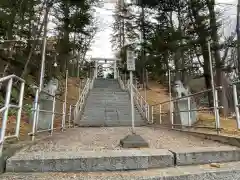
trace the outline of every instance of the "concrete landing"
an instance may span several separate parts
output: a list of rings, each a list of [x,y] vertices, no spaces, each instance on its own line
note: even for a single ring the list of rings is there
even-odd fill
[[[0,176],[0,180],[17,180],[21,179],[28,180],[71,180],[73,179],[78,180],[240,180],[240,162],[234,162],[232,163],[228,163],[220,164],[220,167],[218,168],[213,167],[208,164],[206,165],[190,166],[172,167],[164,169],[156,169],[136,171],[120,172],[104,172],[82,173],[7,173]]]
[[[7,172],[68,172],[85,171],[89,172],[98,171],[115,171],[132,170],[136,170],[154,168],[161,168],[174,166],[173,154],[168,151],[163,149],[149,149],[145,150],[116,150],[94,151],[86,151],[58,152],[58,154],[50,152],[34,152],[30,154],[24,154],[19,153],[7,160],[7,164],[6,169]]]
[[[120,140],[124,138],[126,135],[131,133],[131,128],[122,127],[112,128],[107,128],[79,128],[69,129],[65,132],[60,133],[41,141],[22,150],[17,153],[7,161],[7,171],[14,172],[24,172],[28,171],[35,172],[46,172],[53,171],[57,172],[90,171],[122,171],[137,170],[153,168],[164,168],[175,165],[182,166],[199,164],[217,162],[221,162],[240,161],[240,150],[234,147],[225,145],[212,141],[202,139],[187,135],[184,133],[172,131],[165,129],[156,129],[149,127],[136,127],[135,129],[136,133],[142,136],[149,143],[149,148],[137,149],[123,149],[120,145]]]

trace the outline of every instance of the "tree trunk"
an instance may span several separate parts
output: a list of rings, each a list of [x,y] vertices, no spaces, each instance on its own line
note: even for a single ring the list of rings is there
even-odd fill
[[[224,65],[221,60],[220,51],[219,39],[218,34],[218,30],[216,22],[217,21],[216,18],[215,9],[214,11],[215,0],[207,0],[207,5],[209,10],[210,22],[211,32],[211,36],[213,43],[213,48],[214,52],[213,55],[215,60],[216,68],[216,85],[218,86],[222,86],[223,88],[223,89],[220,94],[219,92],[220,100],[220,105],[224,107],[222,110],[222,112],[226,118],[229,108],[227,101],[228,102],[226,95],[226,86],[223,86],[222,77],[223,79],[223,74],[222,70]]]
[[[37,42],[39,41],[35,40],[32,45],[31,48],[31,49],[28,55],[27,60],[24,67],[23,71],[21,75],[22,78],[24,78],[27,73],[28,67],[29,64],[35,48],[37,44]],[[42,31],[44,26],[44,20],[43,21],[43,22],[42,22],[38,31],[37,33],[36,31],[36,35],[35,38],[38,39]],[[45,10],[46,12],[46,13],[44,18],[45,19],[47,15],[48,17],[49,11],[52,5],[52,1],[47,4],[49,5],[47,5]],[[43,4],[41,9],[44,10],[44,6],[47,2],[49,0],[45,0]],[[41,21],[40,18],[41,20],[41,15],[39,15],[38,23],[37,24],[39,25]]]
[[[204,68],[204,74],[206,89],[211,89],[211,78],[210,69],[209,56],[208,47],[206,39],[207,39],[205,27],[202,24],[201,18],[199,14],[198,9],[195,8],[195,0],[191,0],[190,2],[190,6],[189,10],[190,18],[192,22],[198,36],[199,42],[201,49],[204,61],[203,70]],[[209,92],[208,95],[209,107],[213,107],[213,101],[212,92]],[[195,25],[196,23],[197,25],[197,26]]]
[[[141,45],[142,43],[141,52],[142,70],[142,74],[140,75],[141,77],[140,82],[141,80],[141,84],[143,84],[143,87],[146,88],[148,87],[148,84],[146,82],[146,59],[145,54],[146,56],[145,47],[146,34],[145,31],[145,20],[144,15],[145,17],[145,11],[144,6],[145,5],[141,4],[141,34],[142,32],[141,39]]]
[[[68,57],[70,49],[69,44],[69,38],[70,28],[69,30],[70,21],[69,17],[70,13],[70,1],[68,0],[64,4],[63,10],[64,16],[64,23],[63,27],[64,31],[63,37],[61,45],[60,62],[60,68],[61,72],[65,72],[68,67]]]

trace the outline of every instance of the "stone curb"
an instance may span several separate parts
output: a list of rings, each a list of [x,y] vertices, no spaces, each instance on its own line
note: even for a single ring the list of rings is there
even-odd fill
[[[175,165],[178,166],[193,165],[197,165],[213,163],[220,163],[229,162],[240,161],[240,149],[238,148],[226,147],[222,146],[224,147],[217,147],[219,148],[213,147],[198,147],[192,148],[169,150],[174,154],[175,160]]]
[[[13,156],[14,156],[15,153],[25,147],[36,144],[39,141],[43,139],[39,139],[40,140],[30,141],[22,141],[22,142],[20,141],[16,144],[10,144],[6,146],[9,146],[4,149],[6,150],[3,150],[3,154],[0,158],[0,174],[4,173],[5,172],[6,164],[7,159]],[[47,137],[43,138],[44,139],[49,137]]]
[[[80,180],[240,180],[240,162],[235,162],[233,163],[226,163],[222,164],[217,168],[211,167],[210,165],[194,166],[171,167],[164,169],[155,169],[140,171],[116,172],[106,172],[98,173],[100,172],[86,173],[7,173],[0,176],[0,180],[16,180],[20,179],[31,180],[33,179],[38,180],[73,180],[71,179]]]
[[[157,149],[153,150],[149,149],[143,150],[117,150],[95,151],[89,151],[67,152],[37,152],[29,153],[27,152],[19,153],[12,157],[7,160],[7,164],[6,169],[7,172],[68,172],[81,171],[85,172],[94,171],[113,171],[132,170],[136,170],[154,168],[161,168],[170,167],[174,166],[174,158],[172,153],[167,150],[163,149]]]

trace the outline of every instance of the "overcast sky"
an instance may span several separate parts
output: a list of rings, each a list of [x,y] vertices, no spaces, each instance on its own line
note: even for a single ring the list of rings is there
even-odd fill
[[[97,16],[100,20],[100,27],[101,31],[97,33],[96,37],[94,39],[91,49],[87,54],[92,57],[97,57],[110,58],[114,57],[114,54],[112,50],[111,38],[112,30],[111,26],[113,22],[113,16],[112,18],[113,11],[110,9],[114,9],[115,4],[113,3],[105,3],[103,8],[99,9],[101,8],[96,9],[96,14]],[[216,0],[216,3],[225,3],[234,4],[233,6],[231,5],[221,4],[219,7],[223,13],[223,17],[222,21],[223,25],[223,31],[226,36],[230,34],[234,30],[235,26],[236,17],[236,8],[237,0]]]

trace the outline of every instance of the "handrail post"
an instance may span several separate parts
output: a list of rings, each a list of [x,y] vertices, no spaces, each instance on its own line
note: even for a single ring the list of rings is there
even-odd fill
[[[54,128],[55,112],[56,98],[54,95],[53,100],[53,104],[52,111],[53,113],[52,114],[51,127],[51,136],[53,134]]]
[[[190,125],[191,117],[191,98],[189,97],[187,98],[187,102],[188,116],[188,126],[192,126]]]
[[[151,118],[153,124],[154,122],[154,118],[153,120],[154,116],[153,118],[154,109],[154,106],[151,106]]]
[[[70,105],[69,110],[69,120],[68,124],[69,128],[71,127],[71,123],[70,120],[71,122],[72,109],[72,105]]]
[[[67,112],[66,114],[67,110],[66,111],[67,107],[67,102],[68,88],[68,70],[66,70],[66,74],[65,85],[65,89],[64,104],[64,127],[65,129],[66,120],[66,116]]]
[[[172,116],[174,116],[173,112],[174,114],[173,109],[173,105],[174,105],[172,101],[170,101],[170,120],[172,128],[173,129],[174,128],[173,123],[174,125],[174,117]]]
[[[149,122],[150,120],[150,108],[149,104],[147,104],[148,113],[147,116]]]
[[[161,125],[162,123],[162,114],[161,116],[162,112],[162,106],[163,105],[159,104],[159,117],[160,115],[159,120]]]
[[[33,118],[32,133],[32,141],[34,141],[36,132],[36,130],[37,126],[36,128],[37,122],[37,117],[38,111],[37,113],[38,107],[39,93],[39,89],[37,89],[36,92],[34,103],[34,107],[33,112],[34,110]]]
[[[233,84],[233,91],[234,105],[236,116],[237,126],[239,130],[240,128],[240,120],[239,109],[238,104],[239,106],[237,92],[236,84]]]
[[[61,130],[63,132],[65,128],[65,103],[63,103],[62,106],[62,117]]]
[[[217,89],[213,90],[215,91],[215,98],[216,104],[215,102],[216,110],[216,118],[215,116],[216,119],[216,123],[218,128],[218,132],[219,134],[220,122],[219,110],[218,95],[218,90]]]
[[[1,158],[2,154],[4,142],[6,129],[8,117],[9,107],[11,97],[11,93],[12,89],[13,80],[11,77],[8,82],[6,94],[4,107],[6,107],[6,108],[3,115],[2,127],[0,141],[0,156]]]
[[[21,84],[19,99],[18,107],[19,105],[19,107],[17,115],[16,131],[15,134],[17,138],[19,138],[20,128],[21,117],[22,111],[23,102],[24,92],[25,84],[23,81]]]

